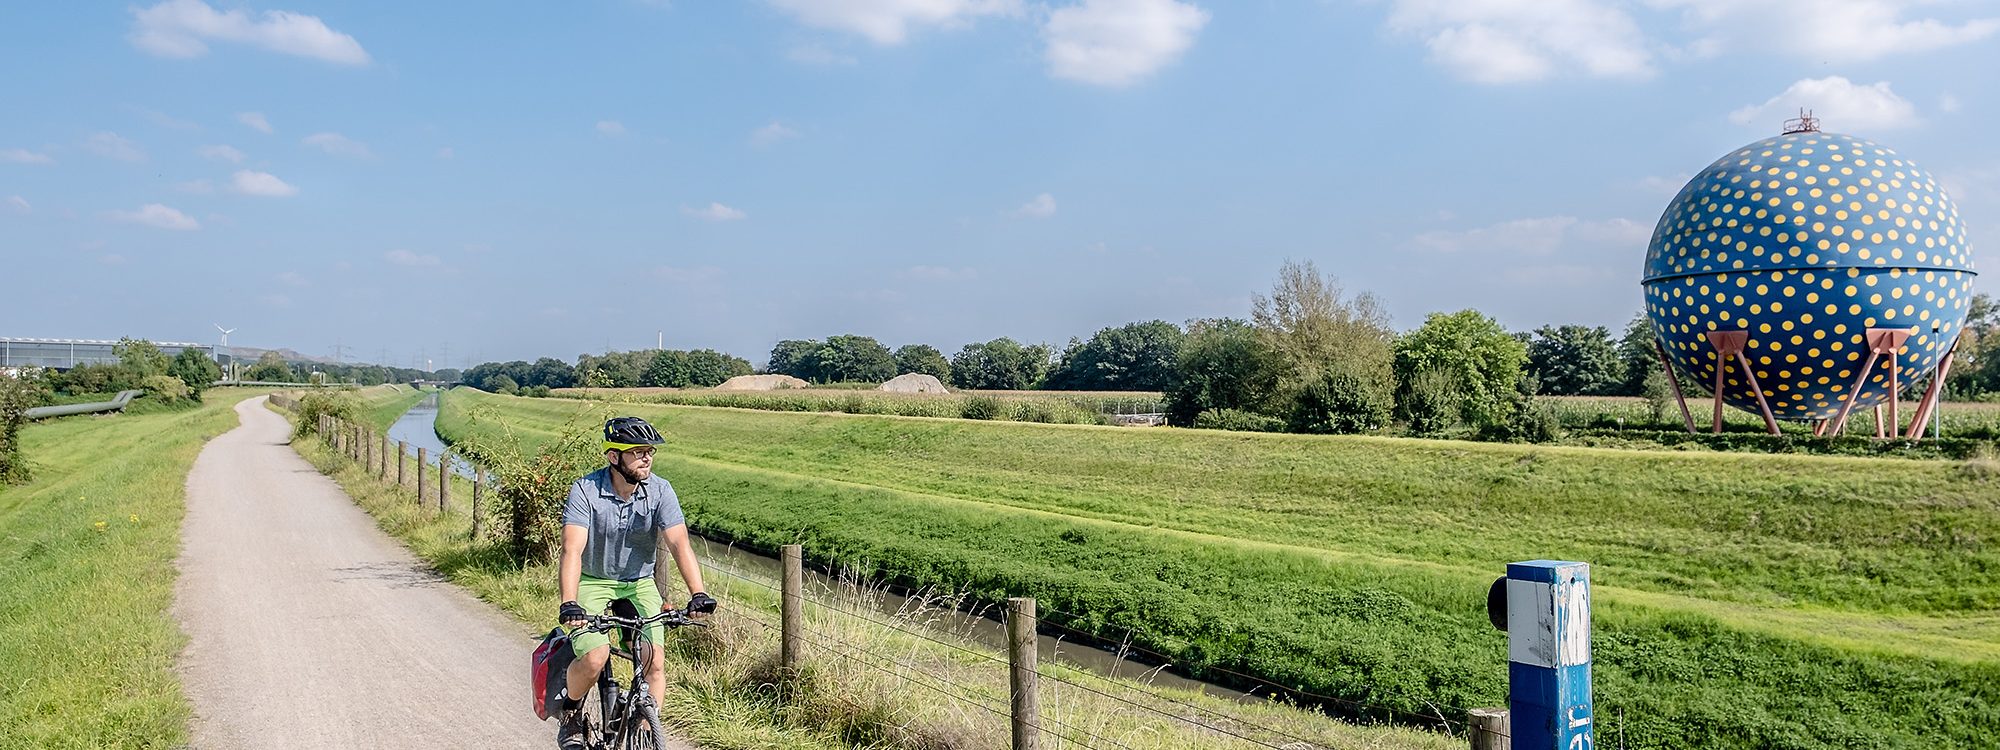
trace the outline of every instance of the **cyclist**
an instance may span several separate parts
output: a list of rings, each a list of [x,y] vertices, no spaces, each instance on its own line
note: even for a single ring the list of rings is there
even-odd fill
[[[563,748],[581,748],[584,742],[580,702],[609,660],[609,636],[581,629],[590,615],[599,614],[615,599],[629,599],[643,618],[661,612],[668,584],[654,577],[655,554],[662,546],[668,551],[692,595],[686,610],[691,614],[713,613],[717,602],[707,595],[677,497],[669,483],[651,472],[654,453],[664,440],[653,426],[637,416],[608,419],[602,431],[606,466],[573,482],[564,506],[559,582],[562,599],[558,620],[571,631],[574,660],[567,671],[557,739]],[[657,705],[664,682],[661,642],[665,627],[656,623],[646,628],[651,652],[644,655],[649,689]]]

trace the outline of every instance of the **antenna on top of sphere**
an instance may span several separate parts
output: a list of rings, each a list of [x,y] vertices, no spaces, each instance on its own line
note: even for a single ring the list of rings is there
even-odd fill
[[[1783,126],[1782,135],[1788,135],[1806,132],[1820,132],[1820,123],[1818,118],[1814,117],[1811,110],[1800,108],[1800,117],[1786,120]]]

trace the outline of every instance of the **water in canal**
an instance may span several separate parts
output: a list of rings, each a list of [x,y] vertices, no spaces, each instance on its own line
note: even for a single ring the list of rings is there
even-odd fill
[[[1151,665],[1125,658],[1115,652],[1045,634],[1039,637],[1038,650],[1044,660],[1050,658],[1103,675],[1120,677],[1162,687],[1200,691],[1216,696],[1259,703],[1265,699],[1221,686],[1185,678]],[[697,536],[701,546],[698,553],[703,561],[719,563],[723,573],[744,576],[763,585],[774,586],[781,578],[781,562],[776,558]],[[405,441],[411,450],[424,447],[433,466],[436,456],[448,448],[434,431],[438,410],[437,397],[434,393],[402,415],[389,431],[389,439]],[[1004,653],[1008,638],[1003,622],[955,609],[928,627],[933,630],[969,639]],[[935,609],[931,606],[885,590],[864,599],[873,603],[881,614],[892,615],[918,608]],[[806,591],[841,591],[852,584],[810,569],[804,571]],[[454,462],[456,472],[471,477],[463,462]]]

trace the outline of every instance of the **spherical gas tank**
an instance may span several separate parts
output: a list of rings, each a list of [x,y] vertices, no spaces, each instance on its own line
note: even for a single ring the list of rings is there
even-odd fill
[[[1748,332],[1745,356],[1776,418],[1797,420],[1830,418],[1852,397],[1857,408],[1885,402],[1888,390],[1887,357],[1875,366],[1856,393],[1855,382],[1868,358],[1867,328],[1899,328],[1912,332],[1898,354],[1898,376],[1903,388],[1932,371],[1956,339],[1970,305],[1974,275],[1965,231],[1955,207],[1930,174],[1882,145],[1843,135],[1808,130],[1758,141],[1724,156],[1695,176],[1670,203],[1653,233],[1644,268],[1645,311],[1670,358],[1681,372],[1712,388],[1718,367],[1724,368],[1724,400],[1754,413],[1759,408],[1749,380],[1733,362],[1722,362],[1704,334],[1731,329]]]

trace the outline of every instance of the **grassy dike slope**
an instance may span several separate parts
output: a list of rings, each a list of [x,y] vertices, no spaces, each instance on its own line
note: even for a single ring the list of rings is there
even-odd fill
[[[618,406],[660,420],[672,446],[657,468],[676,483],[699,529],[768,545],[800,541],[814,558],[861,564],[884,576],[965,587],[984,597],[1023,593],[1177,656],[1184,665],[1247,671],[1327,694],[1418,714],[1499,703],[1504,691],[1504,638],[1483,622],[1484,587],[1508,560],[1560,557],[1593,561],[1598,585],[1596,672],[1601,718],[1626,710],[1629,747],[1917,747],[1977,745],[2000,727],[2000,660],[1994,657],[1996,486],[1942,462],[1680,454],[1360,438],[1319,438]],[[469,429],[466,407],[489,406],[523,434],[552,433],[581,408],[575,404],[454,392],[439,423],[447,434]]]
[[[213,389],[198,409],[138,415],[79,416],[29,424],[22,432],[23,448],[36,474],[28,485],[0,486],[0,561],[7,580],[0,592],[0,746],[45,748],[170,748],[186,746],[189,708],[172,667],[184,639],[170,613],[186,476],[206,440],[238,426],[233,405],[263,390]]]

